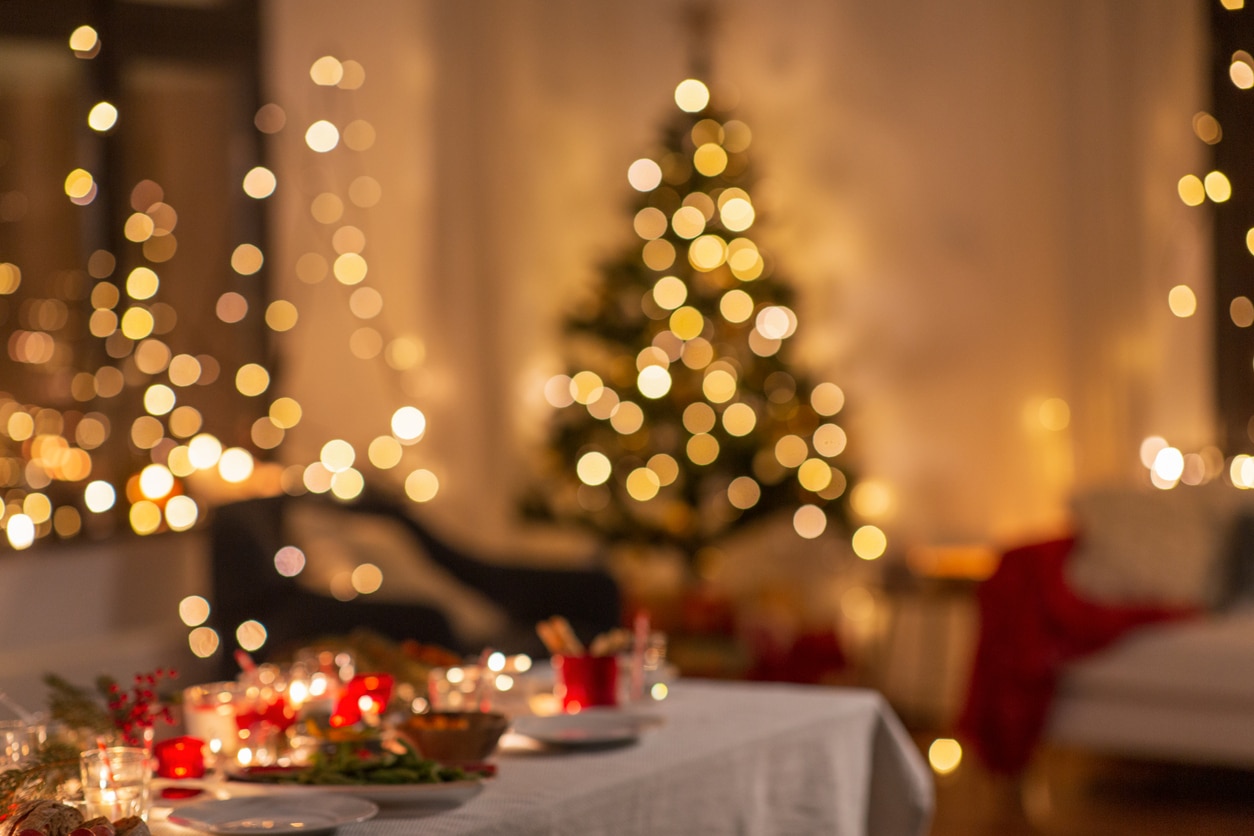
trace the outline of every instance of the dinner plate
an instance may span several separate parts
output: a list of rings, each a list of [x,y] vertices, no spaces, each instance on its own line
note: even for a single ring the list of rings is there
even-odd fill
[[[546,743],[569,746],[594,746],[635,741],[645,729],[662,723],[659,718],[610,708],[606,709],[588,709],[574,714],[540,715],[528,715],[515,718],[513,728],[515,733]]]
[[[170,814],[168,822],[216,834],[235,834],[239,836],[257,836],[292,833],[312,834],[327,833],[341,825],[365,821],[379,813],[379,806],[366,799],[334,794],[324,795],[319,794],[283,795],[276,794],[222,799],[184,806]]]

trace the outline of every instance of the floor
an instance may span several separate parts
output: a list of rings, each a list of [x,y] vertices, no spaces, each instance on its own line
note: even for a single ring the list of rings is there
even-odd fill
[[[1053,749],[1040,756],[1020,785],[989,774],[968,758],[951,774],[936,777],[937,807],[931,836],[1131,836],[1208,836],[1212,834],[1254,834],[1254,772],[1123,761],[1078,752]],[[925,755],[931,736],[915,735]]]

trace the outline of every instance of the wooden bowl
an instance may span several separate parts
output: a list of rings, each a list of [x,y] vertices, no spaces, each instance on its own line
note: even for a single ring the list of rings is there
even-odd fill
[[[501,736],[510,724],[503,714],[490,712],[437,711],[412,715],[396,727],[397,733],[412,744],[423,757],[448,765],[462,765],[484,762],[495,750]]]

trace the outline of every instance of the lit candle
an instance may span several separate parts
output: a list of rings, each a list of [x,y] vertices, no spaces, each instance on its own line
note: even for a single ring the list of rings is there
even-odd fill
[[[153,747],[157,762],[157,773],[160,777],[177,779],[184,778],[201,778],[205,772],[205,763],[203,755],[203,741],[197,738],[184,736],[160,741]]]

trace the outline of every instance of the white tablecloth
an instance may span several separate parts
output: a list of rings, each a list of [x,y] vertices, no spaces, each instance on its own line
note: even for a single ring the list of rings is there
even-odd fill
[[[454,809],[384,808],[375,820],[339,828],[339,836],[491,836],[593,836],[597,834],[747,834],[911,836],[927,833],[934,801],[930,772],[883,697],[872,691],[820,687],[680,680],[672,685],[669,698],[646,709],[663,721],[629,745],[610,749],[521,752],[505,751],[497,755],[498,773],[478,795]],[[159,836],[183,836],[191,832],[165,822],[155,828]]]

